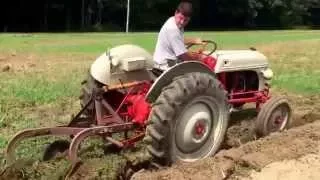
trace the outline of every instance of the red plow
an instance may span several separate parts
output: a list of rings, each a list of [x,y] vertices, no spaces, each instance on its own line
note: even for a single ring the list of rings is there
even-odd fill
[[[150,86],[149,82],[144,81],[140,82],[135,82],[112,87],[103,86],[103,87],[93,90],[93,93],[89,101],[84,106],[76,116],[72,119],[68,125],[55,127],[29,129],[18,132],[9,142],[5,152],[7,165],[13,164],[16,160],[15,153],[16,146],[23,140],[27,138],[52,135],[50,136],[69,136],[71,141],[60,140],[56,141],[50,145],[44,154],[43,159],[48,160],[53,158],[57,152],[66,154],[69,161],[71,161],[71,166],[66,176],[66,178],[71,176],[81,162],[81,160],[78,156],[77,152],[82,142],[87,138],[93,136],[99,136],[105,143],[110,143],[120,149],[127,148],[134,146],[136,142],[142,140],[145,135],[145,131],[146,125],[144,120],[146,120],[149,113],[149,105],[144,100],[145,94],[148,90]],[[114,95],[115,91],[122,99],[116,99],[121,103],[116,107],[105,99],[103,96],[108,93]],[[83,112],[87,110],[89,105],[94,105],[95,112],[93,117],[85,116]],[[120,140],[112,137],[112,135],[119,134],[121,138]],[[127,94],[122,94],[119,90],[120,87]],[[128,132],[132,132],[130,136]]]

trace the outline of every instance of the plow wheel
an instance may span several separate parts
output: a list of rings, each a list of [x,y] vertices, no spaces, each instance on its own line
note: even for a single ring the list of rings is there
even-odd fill
[[[57,158],[63,156],[67,155],[68,150],[70,145],[70,142],[66,140],[57,140],[47,146],[44,153],[43,157],[43,161],[49,161],[49,160]]]
[[[273,132],[282,131],[285,129],[287,129],[291,122],[291,115],[292,111],[290,106],[289,105],[288,100],[282,97],[273,97],[265,103],[262,107],[258,115],[256,122],[256,133],[260,136],[266,136]]]
[[[163,89],[161,94],[153,105],[149,120],[150,124],[147,128],[146,139],[149,144],[147,147],[148,151],[160,164],[169,165],[179,160],[189,162],[199,160],[215,154],[218,150],[224,138],[227,129],[229,117],[227,98],[226,93],[223,88],[213,75],[202,73],[189,73],[173,79],[172,83]]]

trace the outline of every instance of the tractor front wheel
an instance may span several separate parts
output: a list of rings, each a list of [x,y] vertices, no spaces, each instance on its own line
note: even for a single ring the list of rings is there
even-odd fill
[[[149,117],[150,125],[147,126],[146,139],[149,139],[148,151],[160,164],[169,165],[179,160],[187,162],[190,162],[205,158],[214,154],[218,151],[223,140],[228,126],[229,114],[226,92],[215,77],[211,75],[203,73],[189,73],[173,79],[172,83],[163,89],[156,101],[152,106],[152,110]]]
[[[273,97],[270,99],[262,106],[257,118],[256,123],[256,131],[257,135],[262,136],[266,136],[273,132],[282,131],[285,129],[287,129],[291,122],[291,115],[292,111],[287,99],[286,99],[282,97]]]

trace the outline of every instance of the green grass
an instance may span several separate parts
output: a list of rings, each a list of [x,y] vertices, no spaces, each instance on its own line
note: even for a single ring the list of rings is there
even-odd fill
[[[0,147],[2,150],[7,142],[6,141],[8,140],[4,139],[6,138],[0,137]]]
[[[291,74],[287,73],[280,75],[277,77],[275,77],[273,86],[279,88],[295,93],[297,93],[305,95],[316,95],[320,93],[320,73],[306,73],[308,74],[295,72]]]
[[[37,74],[33,73],[19,74],[15,75],[15,78],[11,79],[9,75],[5,74],[1,78],[7,79],[7,81],[2,82],[3,87],[0,91],[3,97],[14,97],[17,101],[22,101],[29,104],[43,104],[48,103],[59,100],[59,98],[66,97],[74,97],[78,92],[77,90],[79,87],[81,79],[78,77],[82,77],[81,71],[74,71],[74,73],[67,72],[59,73],[60,72],[45,74]],[[50,76],[53,75],[54,79]]]
[[[66,116],[76,113],[75,109],[79,108],[78,97],[80,93],[80,82],[87,76],[87,71],[94,59],[107,49],[121,44],[130,43],[139,45],[153,53],[157,37],[157,33],[132,33],[128,34],[118,33],[89,33],[55,34],[39,33],[41,34],[0,34],[0,68],[6,60],[13,65],[12,71],[6,72],[0,72],[0,150],[3,149],[13,134],[20,130],[31,127],[40,127],[57,123],[61,123],[60,119],[66,119]],[[251,31],[246,32],[188,32],[185,36],[199,37],[216,41],[220,49],[244,49],[255,46],[269,58],[275,76],[272,82],[273,88],[304,95],[320,94],[320,50],[320,31]],[[35,65],[21,70],[16,69],[30,62]],[[27,148],[22,154],[34,154],[40,151],[33,152],[31,148]],[[30,60],[29,55],[35,56]],[[0,162],[2,156],[0,152]]]
[[[52,103],[58,102],[60,98],[76,98],[79,94],[79,83],[85,77],[86,71],[92,61],[107,49],[120,44],[129,43],[137,44],[145,48],[152,54],[156,41],[157,33],[132,33],[128,34],[118,33],[87,33],[55,34],[38,33],[34,34],[0,34],[0,48],[2,53],[10,56],[13,52],[22,65],[26,60],[26,55],[33,54],[40,56],[34,64],[42,64],[33,71],[27,72],[17,72],[1,73],[0,80],[0,91],[1,95],[0,100],[5,101],[15,101],[33,105]],[[245,49],[252,46],[265,47],[270,45],[272,49],[273,43],[301,44],[301,46],[295,47],[299,52],[292,52],[286,48],[284,53],[276,48],[267,55],[274,70],[276,75],[273,82],[275,87],[286,89],[298,93],[319,93],[319,72],[314,69],[317,65],[319,53],[315,47],[307,46],[313,50],[306,49],[304,42],[314,41],[319,42],[320,38],[320,31],[296,31],[281,31],[225,32],[188,32],[185,36],[200,37],[217,41],[220,49]],[[290,64],[296,59],[301,57],[308,57],[302,64],[296,63]],[[312,62],[315,66],[312,67],[307,64]]]
[[[151,52],[153,52],[157,37],[157,33],[134,33],[130,34],[116,33],[90,33],[56,34],[41,34],[20,35],[12,34],[6,34],[0,35],[0,49],[5,50],[15,50],[19,52],[53,53],[86,53],[95,54],[103,52],[105,50],[114,46],[126,43],[132,43],[137,44],[145,48]],[[215,40],[221,48],[227,48],[236,45],[240,45],[246,47],[264,43],[303,40],[314,39],[320,39],[320,31],[270,31],[238,32],[187,32],[185,36],[198,37],[205,39]]]
[[[87,70],[94,59],[107,49],[120,44],[131,43],[139,45],[145,48],[152,54],[156,41],[157,33],[132,33],[128,34],[118,33],[81,33],[59,34],[36,33],[34,34],[0,34],[0,55],[9,56],[14,55],[13,57],[18,64],[24,64],[28,62],[27,56],[31,54],[36,56],[33,62],[36,66],[25,71],[2,72],[0,78],[0,97],[1,107],[0,116],[3,122],[9,123],[13,121],[12,116],[7,114],[19,114],[19,110],[46,104],[59,104],[61,99],[68,98],[76,100],[79,95],[80,85],[81,80],[86,77]],[[194,37],[198,37],[215,40],[218,44],[220,49],[247,49],[248,47],[255,46],[264,53],[270,59],[270,63],[275,73],[275,77],[273,81],[273,87],[301,94],[316,94],[320,92],[319,83],[319,58],[320,54],[317,48],[320,44],[320,31],[271,31],[217,32],[187,32],[185,36]],[[272,47],[280,43],[280,48]],[[272,50],[264,51],[267,47]],[[302,58],[306,58],[300,61],[298,60]]]

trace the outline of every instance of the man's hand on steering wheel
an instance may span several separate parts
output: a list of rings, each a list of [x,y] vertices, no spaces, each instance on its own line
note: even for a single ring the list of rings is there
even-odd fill
[[[214,57],[210,56],[217,48],[217,44],[215,42],[211,41],[203,41],[199,39],[196,39],[193,44],[190,44],[187,48],[189,49],[191,46],[196,45],[203,45],[196,51],[189,51],[188,54],[193,58],[191,59],[195,59],[199,61],[200,61],[206,65],[207,65],[210,70],[214,70],[214,68],[216,64],[216,60]],[[208,44],[213,44],[214,46],[212,50],[208,53],[204,53],[205,50]]]
[[[192,46],[197,45],[201,45],[201,47],[195,52],[190,51],[191,53],[195,53],[202,54],[209,56],[217,49],[217,44],[213,41],[206,40],[202,40],[198,38],[198,39],[193,40],[195,41],[190,41],[190,44],[185,48],[190,49]],[[206,49],[208,45],[209,44],[213,44],[214,47],[213,48],[209,53],[205,54],[203,53]]]
[[[201,38],[186,38],[184,42],[186,43],[184,44],[188,47],[187,48],[190,46],[195,45],[201,45],[203,42]]]
[[[214,69],[216,62],[216,61],[214,57],[210,56],[217,48],[217,46],[215,42],[211,41],[204,41],[198,38],[198,39],[189,40],[189,41],[187,42],[191,44],[187,46],[187,49],[190,49],[192,46],[197,45],[203,45],[196,51],[189,51],[179,56],[179,60],[180,59],[184,61],[188,61],[193,60],[200,61],[206,65],[212,70]],[[213,44],[214,46],[214,48],[208,53],[204,53],[205,50],[208,44]]]

